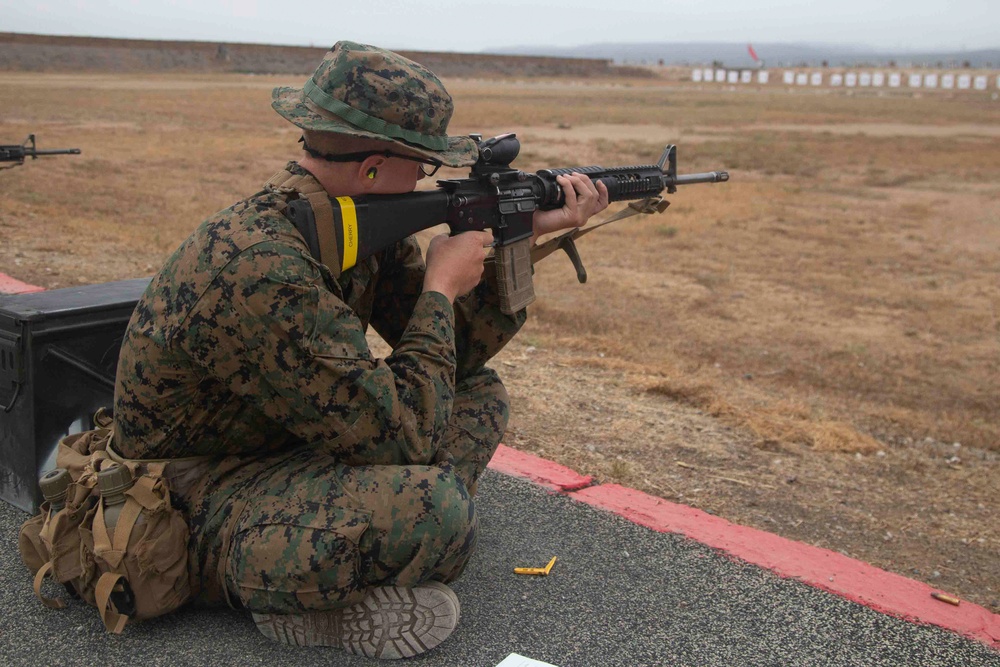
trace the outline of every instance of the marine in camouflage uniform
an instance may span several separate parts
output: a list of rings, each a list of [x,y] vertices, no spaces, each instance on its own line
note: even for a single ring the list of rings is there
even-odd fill
[[[425,290],[425,267],[418,244],[410,237],[343,272],[314,259],[301,235],[283,213],[290,194],[270,187],[209,218],[181,245],[151,283],[134,312],[121,351],[115,398],[115,447],[129,459],[212,457],[203,476],[176,496],[189,518],[194,582],[200,601],[244,607],[260,614],[292,614],[342,608],[358,604],[373,587],[412,587],[432,580],[450,582],[462,572],[477,539],[473,492],[503,433],[508,417],[508,397],[497,375],[484,364],[508,342],[525,321],[525,313],[501,314],[496,290],[485,280],[454,303],[441,292]],[[426,69],[389,51],[343,41],[334,46],[303,89],[275,88],[272,107],[304,130],[391,142],[409,155],[452,166],[471,165],[479,153],[472,139],[445,135],[453,103],[438,79]],[[365,339],[370,325],[393,349],[389,357],[375,359]],[[310,180],[314,176],[293,161],[286,170]]]

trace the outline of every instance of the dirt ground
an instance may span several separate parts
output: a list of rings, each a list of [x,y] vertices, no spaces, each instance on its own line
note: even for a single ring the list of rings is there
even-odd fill
[[[919,580],[1000,613],[1000,218],[1000,103],[988,93],[890,94],[693,87],[673,81],[453,81],[446,82],[456,98],[455,133],[517,131],[523,146],[517,165],[526,170],[589,164],[617,165],[654,163],[665,143],[677,143],[681,173],[728,169],[730,183],[684,187],[663,215],[629,219],[582,239],[578,246],[591,278],[579,286],[567,258],[555,255],[536,267],[537,299],[524,332],[494,361],[511,391],[514,413],[505,441],[607,482],[617,482],[787,537],[832,549]],[[271,86],[302,84],[297,78],[226,75],[88,75],[0,73],[0,140],[12,144],[34,131],[42,148],[81,147],[83,155],[39,160],[0,174],[0,272],[50,288],[150,275],[200,220],[251,192],[294,155],[296,132],[268,108]]]

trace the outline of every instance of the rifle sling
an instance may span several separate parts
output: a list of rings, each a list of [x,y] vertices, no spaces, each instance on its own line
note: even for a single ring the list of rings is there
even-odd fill
[[[284,168],[265,183],[264,190],[284,195],[290,199],[301,198],[307,199],[313,211],[313,224],[309,225],[304,219],[296,218],[293,222],[305,241],[313,258],[327,266],[335,276],[339,277],[343,269],[340,251],[334,229],[335,220],[332,205],[328,194],[319,182],[310,174],[297,175]]]
[[[545,258],[554,252],[562,248],[562,243],[566,240],[572,241],[603,226],[634,215],[663,212],[670,203],[659,197],[653,197],[647,199],[629,203],[627,207],[618,213],[605,220],[585,227],[572,229],[564,233],[536,245],[531,250],[531,260],[533,264]]]

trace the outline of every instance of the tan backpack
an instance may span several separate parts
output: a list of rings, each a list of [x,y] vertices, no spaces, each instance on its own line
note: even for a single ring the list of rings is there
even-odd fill
[[[172,506],[165,471],[168,461],[138,461],[122,459],[110,448],[112,437],[109,419],[98,416],[104,425],[92,431],[67,436],[59,444],[56,466],[69,472],[64,501],[56,497],[43,503],[40,514],[23,523],[19,536],[19,547],[24,563],[34,575],[34,592],[45,605],[55,609],[65,607],[64,600],[43,596],[41,588],[46,577],[63,584],[70,593],[97,607],[108,631],[120,633],[129,619],[148,619],[175,610],[192,597],[187,565],[189,530],[182,513]],[[103,473],[105,489],[112,477],[116,488],[102,498],[97,477]]]

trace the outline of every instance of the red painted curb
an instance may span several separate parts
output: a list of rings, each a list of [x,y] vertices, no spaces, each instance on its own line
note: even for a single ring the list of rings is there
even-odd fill
[[[45,288],[22,282],[3,273],[0,273],[0,294],[13,294],[30,293],[44,291]]]
[[[635,523],[660,532],[677,533],[754,565],[770,570],[783,577],[793,578],[887,614],[915,622],[939,626],[1000,649],[1000,616],[980,606],[964,601],[957,607],[935,600],[930,595],[938,591],[925,584],[878,568],[835,552],[791,540],[763,531],[738,525],[696,509],[674,503],[616,484],[588,486],[567,494],[575,500],[618,514]],[[501,445],[490,466],[500,472],[530,479],[550,488],[565,490],[561,482],[592,480],[565,467]]]
[[[550,489],[562,492],[567,492],[579,490],[591,485],[594,480],[589,476],[583,476],[568,468],[525,452],[500,444],[489,464],[490,468],[509,475],[526,478],[538,484]]]
[[[679,533],[708,546],[722,550],[742,560],[844,597],[890,615],[942,627],[1000,648],[1000,616],[980,606],[964,601],[954,606],[933,599],[930,594],[939,591],[925,584],[878,568],[835,552],[791,540],[763,531],[734,524],[694,508],[669,502],[619,485],[612,484],[591,487],[568,495],[572,498],[616,513],[634,522],[661,532]]]

